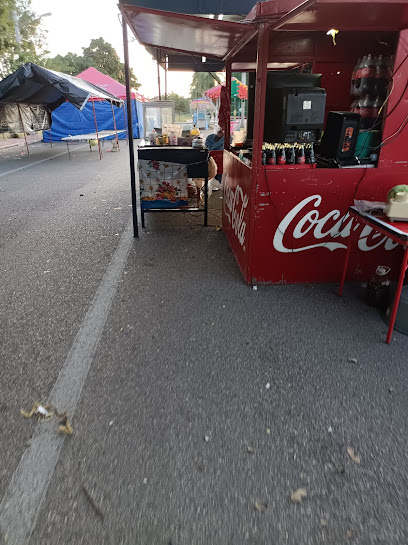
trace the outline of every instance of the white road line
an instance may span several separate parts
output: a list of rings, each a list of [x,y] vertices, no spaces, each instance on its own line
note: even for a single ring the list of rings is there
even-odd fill
[[[69,153],[66,151],[63,152],[44,159],[31,163],[3,173],[0,173],[0,177],[8,175],[13,173],[30,167],[44,162],[50,160],[54,158]],[[83,147],[87,144],[80,146],[78,146],[74,149],[78,149]]]
[[[64,437],[57,433],[55,420],[48,423],[41,423],[37,425],[29,446],[23,455],[0,505],[0,542],[9,545],[28,545],[33,531],[64,442]],[[118,246],[106,271],[60,372],[49,398],[49,402],[55,405],[61,412],[66,411],[70,417],[74,414],[98,344],[122,273],[133,241],[131,219],[121,237]],[[69,439],[75,441],[75,436]]]

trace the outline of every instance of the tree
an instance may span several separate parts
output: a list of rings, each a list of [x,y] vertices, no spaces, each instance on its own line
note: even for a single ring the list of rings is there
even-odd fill
[[[50,69],[61,72],[71,75],[76,75],[84,70],[89,67],[86,63],[84,57],[78,55],[70,52],[65,55],[66,56],[58,55],[52,58],[46,59],[45,66]]]
[[[192,82],[190,86],[191,99],[202,97],[205,91],[212,87],[216,84],[216,80],[215,80],[213,75],[207,72],[195,72],[193,75]]]
[[[189,114],[190,112],[190,99],[181,96],[176,93],[169,93],[171,94],[167,94],[167,100],[172,101],[175,103],[175,113],[178,114]]]
[[[68,53],[64,56],[58,55],[46,61],[46,67],[72,75],[76,75],[91,66],[97,69],[123,84],[125,84],[125,68],[113,46],[102,39],[104,38],[92,39],[89,46],[83,48],[83,56],[72,53]],[[131,68],[130,71],[130,83],[132,88],[138,89],[141,85],[137,80]]]
[[[83,48],[83,56],[87,65],[92,66],[101,71],[107,74],[121,83],[125,85],[125,67],[112,45],[104,41],[102,37],[91,40],[90,44],[87,48]],[[141,86],[134,74],[132,69],[130,69],[130,83],[131,87],[137,89]]]
[[[2,78],[16,69],[22,64],[29,61],[41,64],[47,52],[44,49],[45,37],[44,32],[41,28],[41,21],[31,9],[31,0],[2,0],[0,10],[0,77]],[[16,17],[21,39],[21,43],[17,42],[13,17],[13,11]]]

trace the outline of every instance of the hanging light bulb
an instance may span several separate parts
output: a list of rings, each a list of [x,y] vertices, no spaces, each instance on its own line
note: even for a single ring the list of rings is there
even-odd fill
[[[336,35],[340,32],[336,29],[330,29],[326,34],[332,37],[333,43],[335,46],[336,44]]]

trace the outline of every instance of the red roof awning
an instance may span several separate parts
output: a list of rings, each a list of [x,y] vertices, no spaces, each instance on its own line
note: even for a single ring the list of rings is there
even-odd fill
[[[273,31],[295,31],[302,32],[327,31],[332,28],[342,31],[396,32],[408,26],[408,0],[267,0],[256,4],[243,22],[238,23],[132,6],[121,4],[119,7],[137,39],[144,45],[167,51],[186,53],[192,55],[225,60],[230,59],[235,63],[242,62],[240,51],[251,50],[251,56],[255,60],[257,27],[261,23],[268,23]],[[295,52],[304,57],[304,48],[300,47]],[[278,35],[271,32],[271,40]],[[250,48],[244,48],[248,43]]]
[[[265,21],[270,22],[280,30],[322,31],[334,28],[340,30],[369,30],[396,31],[406,27],[408,23],[408,0],[268,0],[256,4],[247,17],[248,21],[256,22]]]
[[[211,19],[182,14],[120,4],[120,9],[139,42],[144,45],[166,50],[183,52],[196,55],[222,59],[251,29],[253,32],[253,25],[248,23],[237,23],[228,21]]]

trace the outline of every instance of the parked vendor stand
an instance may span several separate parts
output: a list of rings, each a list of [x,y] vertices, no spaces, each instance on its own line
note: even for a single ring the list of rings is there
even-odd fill
[[[389,188],[405,182],[408,171],[408,153],[404,131],[408,118],[408,29],[408,0],[364,0],[272,0],[256,4],[243,22],[235,23],[124,5],[120,6],[125,19],[141,43],[164,50],[221,59],[226,63],[226,94],[230,95],[231,71],[256,71],[253,116],[253,137],[250,150],[229,149],[229,123],[225,124],[225,144],[223,171],[223,228],[245,280],[248,284],[267,283],[330,282],[340,280],[349,237],[354,239],[347,276],[351,280],[368,280],[379,264],[390,267],[397,274],[400,268],[403,249],[385,235],[351,217],[348,212],[355,199],[385,202]],[[356,165],[352,168],[333,168],[319,164],[263,165],[262,147],[264,142],[268,70],[310,71],[321,76],[321,86],[326,92],[326,112],[350,110],[350,83],[357,60],[369,54],[394,58],[390,71],[388,93],[384,104],[381,140],[372,150],[380,156],[376,162]]]

